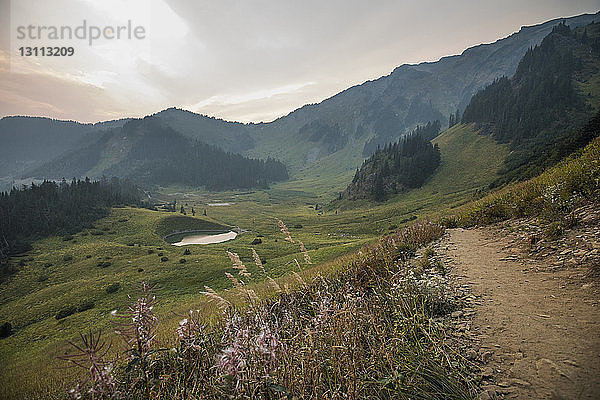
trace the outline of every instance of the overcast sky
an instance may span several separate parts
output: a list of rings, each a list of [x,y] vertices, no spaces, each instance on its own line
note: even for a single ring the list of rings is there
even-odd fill
[[[470,46],[494,41],[519,30],[521,26],[537,24],[550,19],[599,11],[600,0],[418,0],[295,0],[52,0],[0,0],[0,115],[36,115],[87,122],[150,114],[172,106],[226,119],[246,122],[270,121],[305,104],[318,102],[353,85],[388,74],[400,64],[436,60],[447,55],[458,54]],[[100,28],[131,24],[144,28],[144,39],[100,39],[91,45],[85,40],[18,39],[18,26],[80,26],[83,20]],[[76,53],[70,57],[21,57],[19,46],[72,46]]]

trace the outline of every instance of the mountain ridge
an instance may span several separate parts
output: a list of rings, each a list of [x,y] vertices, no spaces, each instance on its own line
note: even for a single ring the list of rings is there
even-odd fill
[[[398,66],[387,75],[350,87],[318,103],[305,105],[271,122],[246,124],[228,121],[172,107],[153,114],[185,136],[197,139],[225,150],[256,158],[272,157],[285,163],[293,179],[314,175],[337,173],[349,182],[354,171],[377,145],[384,145],[401,137],[427,121],[440,120],[444,127],[451,113],[464,109],[474,94],[500,76],[509,76],[514,73],[519,61],[527,49],[540,42],[555,25],[565,20],[572,27],[600,20],[600,12],[595,14],[583,14],[575,17],[554,19],[540,24],[522,27],[519,31],[490,43],[485,43],[465,49],[461,54],[443,57],[438,60]],[[17,176],[27,177],[27,172],[39,167],[42,163],[15,166],[0,162],[0,176],[4,175],[6,181]],[[37,146],[34,139],[29,144],[12,152],[12,156],[20,160],[31,160],[44,146],[31,150],[28,146]],[[56,149],[42,160],[47,163],[50,158],[56,158],[77,146],[73,141],[69,141],[60,149]],[[4,139],[16,130],[7,132],[3,127],[9,117],[0,119],[0,141]],[[340,177],[333,180],[337,192],[345,187]]]

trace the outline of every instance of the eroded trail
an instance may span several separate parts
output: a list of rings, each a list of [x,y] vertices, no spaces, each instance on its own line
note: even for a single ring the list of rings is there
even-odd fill
[[[468,230],[458,229],[450,230],[441,247],[446,259],[453,264],[452,272],[460,282],[469,284],[473,293],[482,297],[472,322],[472,333],[477,337],[479,358],[488,363],[484,367],[484,387],[490,391],[483,393],[482,398],[500,397],[530,399],[600,399],[600,344],[599,289],[598,280],[585,277],[590,269],[579,266],[574,258],[562,268],[552,268],[548,261],[533,260],[514,240],[492,228],[481,228]]]

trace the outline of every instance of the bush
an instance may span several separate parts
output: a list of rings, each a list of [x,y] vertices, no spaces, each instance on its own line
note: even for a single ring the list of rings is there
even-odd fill
[[[0,339],[6,338],[7,337],[13,334],[13,330],[12,326],[10,322],[6,322],[1,325],[0,326]]]
[[[180,258],[182,259],[179,259],[179,263],[182,264],[187,262],[188,261],[184,258]]]
[[[257,245],[262,243],[262,239],[258,238],[255,238],[251,243],[251,245]]]
[[[191,255],[191,251],[189,249],[185,249],[183,255]]]
[[[63,261],[66,262],[73,260],[73,256],[69,255],[64,255],[63,257]]]
[[[148,249],[147,252],[148,254],[152,254],[156,252],[152,249]]]
[[[553,222],[546,227],[545,232],[544,232],[546,237],[551,240],[556,240],[560,238],[560,237],[563,233],[563,228],[561,223],[559,222]]]
[[[161,257],[160,261],[163,262],[164,262],[168,261],[168,257],[164,256],[162,257]]]
[[[117,292],[120,288],[120,283],[114,283],[107,286],[106,291],[106,293],[111,294]]]
[[[73,240],[73,236],[71,235],[66,235],[62,237],[62,240],[65,241],[69,241]]]
[[[112,264],[112,262],[106,261],[101,261],[96,265],[101,268],[106,268],[111,266]]]
[[[58,320],[63,319],[73,314],[85,311],[91,309],[95,306],[94,302],[91,300],[87,300],[77,305],[72,305],[64,307],[58,311],[55,317]]]

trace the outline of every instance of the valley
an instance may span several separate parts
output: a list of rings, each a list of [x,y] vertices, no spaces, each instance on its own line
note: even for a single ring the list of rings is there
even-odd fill
[[[242,124],[209,117],[173,107],[145,117],[86,124],[35,117],[10,116],[0,119],[0,222],[0,398],[57,399],[70,390],[75,398],[205,399],[361,398],[404,399],[593,398],[597,394],[598,344],[598,222],[600,194],[600,118],[597,101],[600,88],[600,13],[553,20],[521,29],[510,36],[434,62],[399,66],[389,75],[355,86],[319,103],[307,105],[271,122]]]

